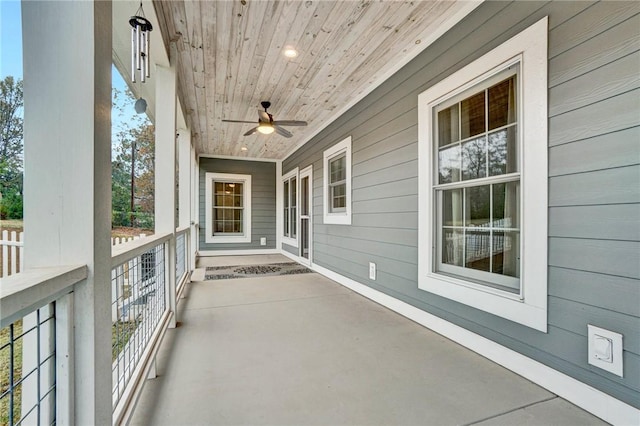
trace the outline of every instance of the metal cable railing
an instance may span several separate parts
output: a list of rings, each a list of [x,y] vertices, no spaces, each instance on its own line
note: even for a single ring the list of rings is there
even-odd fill
[[[112,371],[113,380],[112,397],[114,408],[125,392],[146,349],[167,308],[165,294],[165,265],[166,259],[165,240],[159,242],[150,249],[115,266],[112,270]]]
[[[55,302],[51,302],[0,330],[0,424],[4,425],[39,424],[55,424],[56,390]]]

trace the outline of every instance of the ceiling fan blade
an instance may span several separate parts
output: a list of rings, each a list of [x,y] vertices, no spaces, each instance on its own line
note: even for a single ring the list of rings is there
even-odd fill
[[[258,110],[259,117],[260,121],[268,123],[272,122],[271,121],[271,119],[268,113],[265,111]]]
[[[243,136],[248,136],[253,134],[257,132],[258,127],[255,127],[246,132]]]
[[[307,122],[305,121],[291,120],[279,120],[273,122],[274,125],[295,126],[307,126]]]
[[[253,121],[235,120],[230,120],[224,119],[220,121],[224,122],[241,123],[247,123],[254,124],[257,122]]]
[[[274,125],[275,132],[282,136],[287,138],[291,138],[293,135],[292,133],[285,129],[276,125]]]

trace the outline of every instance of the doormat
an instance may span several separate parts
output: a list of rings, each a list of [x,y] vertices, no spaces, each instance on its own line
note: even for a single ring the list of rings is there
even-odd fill
[[[219,280],[224,279],[247,278],[262,276],[276,276],[302,274],[314,272],[312,270],[295,262],[288,262],[284,263],[280,263],[257,265],[219,266],[221,267],[207,267],[204,280]]]

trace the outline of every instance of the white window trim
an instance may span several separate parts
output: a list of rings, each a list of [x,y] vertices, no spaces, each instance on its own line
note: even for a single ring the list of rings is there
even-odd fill
[[[330,224],[351,225],[352,221],[351,194],[352,182],[352,169],[351,150],[352,144],[351,135],[345,139],[324,151],[323,158],[323,218],[324,224]],[[342,153],[346,153],[346,208],[344,212],[329,212],[330,201],[329,190],[329,161]]]
[[[299,230],[298,210],[299,200],[299,168],[297,167],[282,176],[280,185],[283,186],[285,181],[287,181],[294,177],[296,178],[296,218],[294,218],[296,221],[296,230]],[[283,225],[282,230],[282,243],[298,248],[299,247],[298,240],[298,232],[296,232],[296,238],[292,238],[284,234],[286,230],[285,230]],[[283,189],[283,201],[281,211],[284,207],[284,197],[288,197],[289,195],[284,193]],[[284,215],[282,215],[281,222],[283,221]]]
[[[237,174],[215,173],[207,172],[205,176],[205,243],[251,243],[251,175]],[[235,236],[230,235],[218,236],[213,235],[212,211],[213,207],[213,200],[212,193],[214,181],[219,181],[244,182],[244,194],[243,198],[244,204],[243,224],[244,234]]]
[[[545,17],[498,47],[420,94],[418,99],[419,117],[419,237],[418,288],[425,290],[544,332],[547,332],[547,226],[548,198],[547,194],[548,166],[547,154],[548,146],[547,68],[548,64],[547,43],[549,18]],[[434,236],[436,220],[435,202],[432,190],[434,175],[432,128],[433,108],[441,102],[456,95],[481,82],[500,70],[515,58],[519,58],[522,101],[520,128],[523,133],[524,142],[521,146],[521,260],[521,293],[516,295],[460,279],[447,276],[434,272],[435,241]]]

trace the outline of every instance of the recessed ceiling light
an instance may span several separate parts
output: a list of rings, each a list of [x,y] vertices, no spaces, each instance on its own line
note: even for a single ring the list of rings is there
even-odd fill
[[[290,46],[286,46],[283,52],[284,56],[288,57],[289,58],[294,58],[298,56],[298,53],[296,49]]]
[[[241,146],[241,151],[246,151],[249,149],[247,147],[243,146],[242,148]]]

